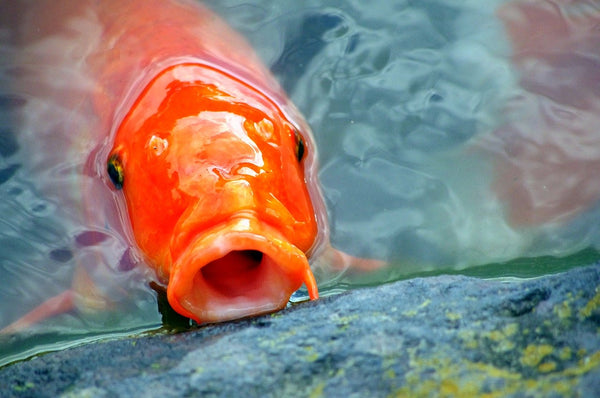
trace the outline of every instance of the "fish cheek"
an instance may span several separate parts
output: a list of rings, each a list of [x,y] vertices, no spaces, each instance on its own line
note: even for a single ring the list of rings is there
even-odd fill
[[[140,145],[137,151],[131,151],[127,165],[128,180],[124,190],[128,211],[137,243],[153,263],[162,264],[174,226],[187,206],[187,198],[179,191],[179,176],[177,171],[172,170],[166,156],[170,149],[162,150],[154,146]],[[157,151],[162,153],[157,155]]]
[[[170,144],[169,137],[161,137],[157,135],[152,135],[147,142],[144,148],[140,153],[145,153],[145,156],[140,156],[135,172],[138,186],[137,194],[139,202],[145,202],[156,209],[172,209],[176,204],[178,195],[174,195],[174,191],[178,191],[179,181],[179,175],[177,170],[173,170],[168,156],[171,149],[169,145]]]
[[[312,246],[317,234],[317,223],[314,208],[307,185],[305,173],[307,153],[310,149],[299,131],[295,129],[293,130],[294,148],[293,154],[289,155],[288,160],[283,162],[282,173],[284,177],[285,191],[285,201],[286,205],[295,218],[297,223],[295,229],[297,238],[300,245],[306,250]]]

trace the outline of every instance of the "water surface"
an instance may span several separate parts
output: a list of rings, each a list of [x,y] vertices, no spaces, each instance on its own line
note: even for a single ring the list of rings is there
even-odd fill
[[[322,294],[416,276],[459,272],[482,277],[534,277],[597,261],[600,235],[599,183],[590,171],[600,160],[600,136],[589,126],[598,125],[599,40],[592,37],[573,38],[575,45],[560,45],[518,58],[510,56],[512,50],[525,48],[514,28],[511,34],[495,12],[502,1],[402,1],[369,3],[357,1],[255,1],[224,0],[206,2],[247,37],[312,125],[319,149],[320,175],[330,217],[332,243],[352,255],[384,260],[391,265],[374,271],[317,269],[316,274]],[[10,93],[6,71],[0,72],[0,266],[4,281],[0,289],[0,327],[40,302],[70,286],[72,271],[86,244],[79,230],[68,223],[68,209],[45,198],[27,172],[28,152],[19,143],[19,110],[26,106],[23,99]],[[155,294],[140,274],[124,272],[117,284],[132,292],[117,310],[91,314],[66,314],[43,323],[24,335],[0,339],[0,365],[37,353],[94,339],[155,329],[161,325]],[[600,16],[600,6],[574,4],[570,13],[587,20]],[[15,50],[1,34],[0,55],[10,57]],[[558,21],[543,18],[546,28]],[[552,28],[544,32],[552,42]],[[107,253],[114,246],[107,239]],[[294,298],[304,299],[301,291]]]

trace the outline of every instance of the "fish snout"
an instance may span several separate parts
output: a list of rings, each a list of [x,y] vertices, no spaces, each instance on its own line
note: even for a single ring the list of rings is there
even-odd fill
[[[219,188],[207,193],[204,198],[193,203],[180,217],[174,228],[170,244],[171,253],[174,258],[189,247],[190,242],[199,234],[215,225],[229,219],[244,218],[251,220],[260,220],[264,226],[268,224],[272,230],[285,237],[301,250],[306,251],[312,246],[314,239],[313,235],[300,234],[301,230],[306,228],[303,222],[297,221],[284,204],[266,190],[261,191],[260,187],[254,187],[251,181],[244,178],[236,178],[223,183]]]
[[[200,323],[209,322],[218,322],[252,316],[276,311],[285,307],[292,293],[305,284],[311,299],[316,299],[319,293],[305,253],[287,240],[277,229],[250,213],[241,213],[196,236],[173,262],[167,289],[168,301],[175,311]]]

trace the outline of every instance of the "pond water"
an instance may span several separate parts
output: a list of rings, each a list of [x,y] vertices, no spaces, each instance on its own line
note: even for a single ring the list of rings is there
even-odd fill
[[[246,37],[279,80],[312,127],[319,150],[321,184],[329,212],[332,245],[355,256],[382,259],[390,265],[376,270],[332,270],[322,266],[314,271],[323,296],[356,287],[379,284],[403,278],[458,272],[487,278],[534,277],[598,261],[600,238],[600,183],[594,170],[600,165],[600,135],[594,128],[600,121],[600,34],[585,28],[600,23],[600,6],[581,1],[564,6],[562,18],[547,2],[533,6],[503,5],[504,1],[452,1],[448,0],[363,2],[357,1],[258,1],[223,0],[205,2]],[[68,210],[44,198],[35,182],[29,177],[26,165],[31,154],[18,143],[19,128],[14,116],[25,104],[7,89],[9,78],[0,70],[0,273],[0,327],[70,285],[74,264],[85,250],[86,242],[68,222]],[[44,351],[58,349],[94,339],[153,330],[162,326],[155,295],[139,272],[124,272],[118,284],[130,292],[118,310],[91,314],[65,314],[40,324],[21,336],[0,336],[0,365]],[[0,56],[9,58],[16,50],[0,41]],[[293,296],[296,301],[307,298],[302,291]]]

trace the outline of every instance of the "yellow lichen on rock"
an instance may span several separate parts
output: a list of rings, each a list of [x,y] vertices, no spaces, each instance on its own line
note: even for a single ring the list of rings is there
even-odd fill
[[[579,310],[579,315],[580,319],[584,319],[590,317],[594,311],[598,309],[600,306],[600,287],[597,287],[595,296],[590,300],[588,302],[584,307]]]
[[[554,351],[554,349],[551,345],[545,344],[538,345],[534,344],[530,344],[524,349],[520,362],[525,366],[534,367],[544,360],[543,359]]]

